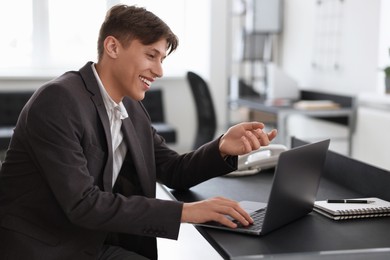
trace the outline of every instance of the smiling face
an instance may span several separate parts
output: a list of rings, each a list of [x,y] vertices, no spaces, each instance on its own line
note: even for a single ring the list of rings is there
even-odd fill
[[[115,38],[110,36],[105,40],[105,54],[103,59],[97,65],[97,70],[105,88],[113,100],[118,103],[126,96],[138,101],[143,99],[146,91],[150,89],[151,85],[155,79],[163,76],[162,63],[166,56],[167,45],[167,41],[163,39],[149,45],[144,45],[138,39],[131,40],[129,46],[125,47]]]
[[[99,33],[97,51],[98,49],[98,61],[95,67],[102,82],[106,90],[113,100],[118,103],[126,96],[136,100],[142,100],[154,80],[163,75],[162,66],[162,62],[166,56],[175,51],[178,46],[178,38],[171,30],[167,24],[154,14],[142,7],[123,5],[114,5],[114,6],[108,10],[104,21],[101,26]]]

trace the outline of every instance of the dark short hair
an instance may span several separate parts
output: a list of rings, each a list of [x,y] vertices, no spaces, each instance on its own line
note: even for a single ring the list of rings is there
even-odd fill
[[[167,39],[167,47],[168,55],[176,49],[178,45],[178,38],[171,30],[168,25],[153,13],[141,7],[122,5],[115,5],[108,11],[104,21],[100,29],[98,41],[98,59],[100,60],[103,54],[104,48],[104,41],[108,36],[112,36],[118,39],[125,48],[129,46],[131,40],[135,39],[139,40],[142,44],[147,45],[152,44],[162,39]]]

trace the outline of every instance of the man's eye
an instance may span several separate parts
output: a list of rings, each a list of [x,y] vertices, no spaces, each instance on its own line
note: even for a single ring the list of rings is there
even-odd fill
[[[147,54],[148,57],[154,59],[156,57],[152,54]]]

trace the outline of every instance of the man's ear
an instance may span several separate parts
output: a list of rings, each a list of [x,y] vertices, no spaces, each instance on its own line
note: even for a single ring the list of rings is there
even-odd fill
[[[118,57],[120,44],[118,40],[114,37],[112,36],[108,36],[104,41],[104,47],[105,51],[109,57],[113,58],[117,58]]]

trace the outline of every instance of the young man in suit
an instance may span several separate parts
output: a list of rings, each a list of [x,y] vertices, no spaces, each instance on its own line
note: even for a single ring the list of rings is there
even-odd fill
[[[142,8],[120,5],[110,9],[101,28],[98,43],[98,63],[89,62],[78,71],[70,71],[46,84],[36,91],[21,113],[0,173],[0,256],[4,259],[157,259],[156,237],[177,239],[181,222],[198,223],[213,220],[232,227],[236,225],[225,216],[229,215],[245,225],[252,223],[250,216],[234,201],[222,197],[192,203],[159,200],[154,197],[156,180],[174,189],[185,189],[211,178],[236,170],[238,156],[270,143],[277,131],[263,132],[264,125],[256,122],[242,123],[232,127],[222,136],[192,152],[180,155],[168,148],[162,137],[157,134],[141,101],[155,79],[163,76],[162,62],[178,45],[177,39],[166,24],[153,14]]]

